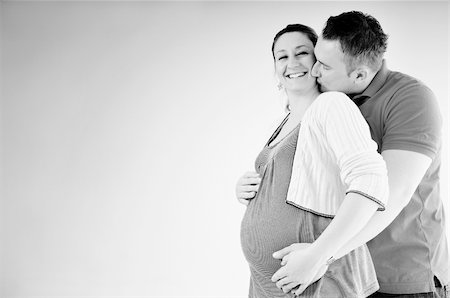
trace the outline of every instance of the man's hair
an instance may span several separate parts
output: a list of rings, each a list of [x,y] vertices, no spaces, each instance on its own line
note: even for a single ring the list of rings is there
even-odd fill
[[[387,47],[387,42],[388,36],[384,33],[382,28],[378,21],[373,17],[358,11],[349,11],[341,14],[337,16],[333,16],[328,19],[322,33],[322,37],[327,40],[337,40],[340,44],[345,57],[346,68],[349,73],[356,69],[359,65],[365,65],[377,72],[381,66],[383,57]]]
[[[305,34],[311,41],[315,47],[318,37],[314,29],[305,25],[301,24],[289,24],[275,35],[272,45],[272,54],[275,61],[274,48],[276,43],[280,36],[281,36],[286,33],[293,32],[297,32]]]

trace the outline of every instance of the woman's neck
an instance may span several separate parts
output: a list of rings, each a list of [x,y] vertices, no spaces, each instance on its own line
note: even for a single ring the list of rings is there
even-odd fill
[[[301,93],[297,92],[288,92],[289,103],[289,107],[291,112],[291,118],[294,117],[299,120],[301,120],[304,114],[308,108],[310,106],[320,93],[318,88],[313,88],[306,92]]]

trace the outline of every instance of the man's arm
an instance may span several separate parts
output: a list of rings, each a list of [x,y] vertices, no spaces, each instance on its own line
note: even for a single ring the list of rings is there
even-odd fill
[[[423,154],[404,150],[386,150],[381,153],[387,165],[389,185],[389,199],[385,211],[375,213],[365,227],[354,237],[346,244],[338,250],[334,257],[336,259],[340,258],[356,248],[364,244],[376,236],[386,228],[398,215],[409,202],[413,194],[423,177],[431,163],[431,158]]]
[[[300,284],[298,289],[294,290],[296,295],[300,295],[313,282],[323,275],[326,270],[322,270],[327,266],[327,260],[334,255],[338,248],[342,246],[353,238],[366,224],[379,207],[378,203],[360,194],[349,192],[346,196],[334,218],[320,236],[308,247],[300,250],[297,243],[273,254],[274,258],[282,259],[282,266],[272,277],[272,281],[276,282],[276,286],[287,293]],[[318,277],[319,271],[321,275]]]

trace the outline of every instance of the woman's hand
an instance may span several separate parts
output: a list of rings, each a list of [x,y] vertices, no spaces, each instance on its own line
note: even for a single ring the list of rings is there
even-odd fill
[[[307,287],[322,277],[327,271],[328,267],[322,257],[316,255],[312,249],[310,243],[295,243],[278,251],[273,254],[274,258],[282,260],[281,265],[283,266],[272,276],[272,281],[277,283],[275,285],[285,293],[291,292],[296,295],[299,295],[304,292]]]
[[[235,192],[236,192],[236,196],[239,202],[245,205],[248,205],[250,200],[254,198],[258,190],[261,179],[258,173],[249,171],[239,178],[237,182]]]

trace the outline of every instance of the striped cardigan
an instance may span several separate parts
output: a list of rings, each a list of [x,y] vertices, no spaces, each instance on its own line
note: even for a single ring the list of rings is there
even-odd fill
[[[378,210],[383,210],[388,198],[388,185],[386,165],[382,157],[377,151],[377,145],[371,138],[369,127],[356,105],[342,92],[325,92],[318,96],[305,113],[301,123],[298,140],[293,163],[291,179],[286,200],[288,203],[323,216],[332,217],[336,214],[347,193],[354,192],[362,195],[378,203]]]

